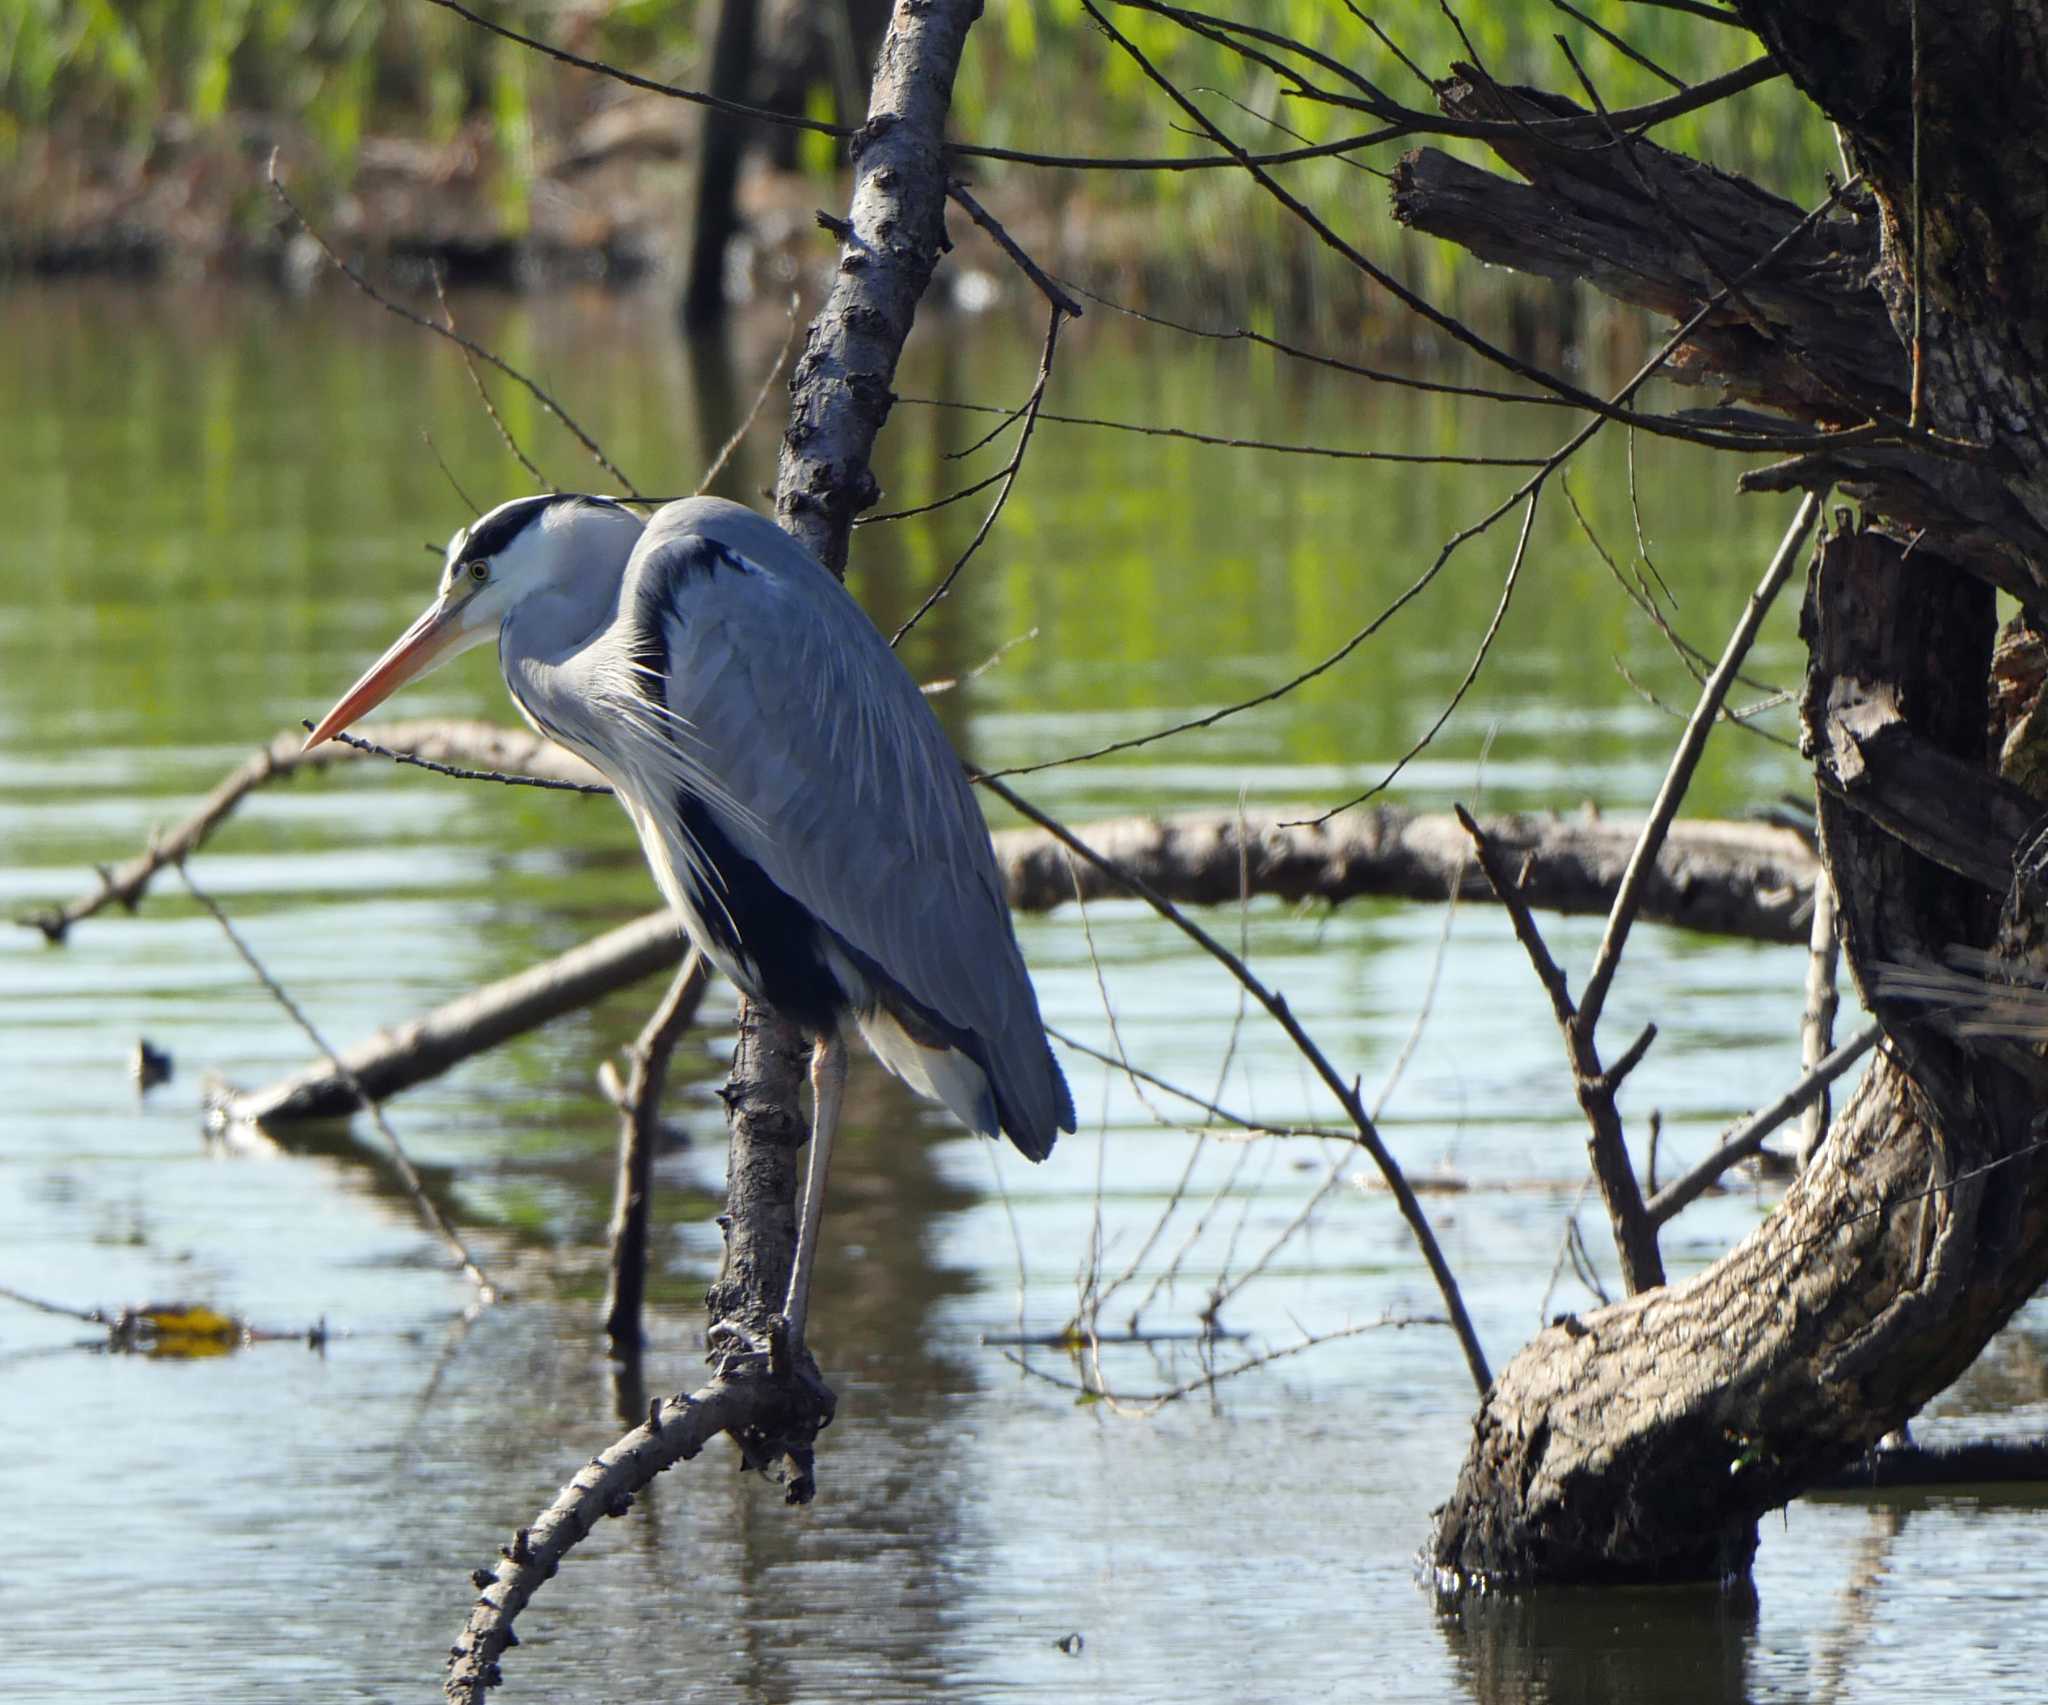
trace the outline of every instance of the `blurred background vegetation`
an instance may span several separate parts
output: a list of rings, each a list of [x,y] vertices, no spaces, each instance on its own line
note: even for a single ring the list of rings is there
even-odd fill
[[[13,264],[55,271],[130,252],[152,266],[163,248],[261,256],[275,247],[281,222],[261,186],[261,163],[279,146],[302,201],[356,240],[436,249],[456,235],[599,246],[685,219],[695,111],[540,58],[424,0],[0,0],[0,210],[9,218]],[[1059,172],[980,162],[974,176],[1063,266],[1154,303],[1201,298],[1299,323],[1371,313],[1364,287],[1237,172]],[[954,133],[964,139],[1063,154],[1169,154],[1208,151],[1070,0],[991,0],[971,43],[956,101]],[[1452,18],[1432,0],[1386,0],[1371,15],[1414,64],[1435,75],[1476,54],[1494,78],[1576,90],[1556,36],[1564,34],[1612,107],[1658,98],[1672,87],[1550,0],[1499,0]],[[500,0],[483,8],[510,27],[661,80],[701,87],[719,0]],[[755,101],[829,117],[859,117],[868,49],[887,10],[880,0],[760,0]],[[1159,17],[1130,10],[1119,25],[1247,144],[1275,149],[1352,133],[1360,114],[1281,95],[1274,75]],[[1782,80],[1659,129],[1660,141],[1754,177],[1804,205],[1818,198],[1835,146],[1818,114]],[[1686,82],[1733,68],[1760,50],[1744,30],[1629,0],[1583,0],[1577,9]],[[1340,0],[1263,0],[1242,15],[1298,38],[1425,109],[1430,91]],[[808,209],[827,200],[844,155],[828,137],[757,133],[744,209]],[[1290,167],[1290,183],[1370,243],[1394,240],[1382,181],[1397,146]],[[1476,264],[1439,245],[1410,244],[1415,282],[1454,299],[1473,287]],[[649,237],[642,249],[658,265],[667,241]]]

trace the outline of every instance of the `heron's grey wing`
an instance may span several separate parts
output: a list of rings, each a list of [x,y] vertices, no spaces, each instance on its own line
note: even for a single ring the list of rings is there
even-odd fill
[[[660,621],[664,696],[676,740],[717,784],[705,794],[732,843],[784,891],[928,1011],[981,1040],[999,1097],[1042,1138],[1073,1125],[1070,1102],[1047,1047],[1035,997],[1015,939],[984,819],[948,740],[916,687],[850,593],[774,524],[735,505],[715,507],[716,539],[655,524],[635,552],[624,593],[644,625]]]

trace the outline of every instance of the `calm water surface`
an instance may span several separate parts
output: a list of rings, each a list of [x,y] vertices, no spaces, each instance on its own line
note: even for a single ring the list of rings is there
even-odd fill
[[[1154,1414],[1077,1398],[1067,1358],[1037,1350],[1022,1367],[982,1335],[1060,1327],[1090,1270],[1130,1274],[1103,1319],[1184,1331],[1218,1286],[1248,1278],[1345,1152],[1306,1142],[1202,1142],[1157,1094],[1069,1055],[1082,1129],[1039,1169],[961,1135],[863,1062],[835,1175],[812,1337],[841,1396],[814,1507],[794,1515],[714,1450],[585,1545],[522,1621],[507,1696],[572,1700],[1291,1699],[2035,1699],[2048,1647],[2009,1561],[2048,1540],[2040,1508],[1959,1498],[1803,1502],[1766,1526],[1755,1594],[1542,1595],[1439,1611],[1414,1582],[1414,1555],[1456,1471],[1474,1399],[1441,1330],[1382,1330],[1327,1344]],[[324,1318],[334,1341],[179,1362],[94,1353],[78,1325],[0,1304],[1,1486],[16,1536],[0,1558],[0,1694],[11,1700],[392,1699],[427,1697],[473,1591],[465,1578],[657,1393],[699,1382],[700,1293],[716,1262],[728,997],[683,1050],[658,1214],[655,1343],[637,1382],[607,1362],[595,1334],[612,1132],[592,1072],[634,1030],[655,990],[630,991],[402,1098],[393,1119],[436,1190],[521,1299],[464,1325],[466,1295],[359,1128],[226,1148],[201,1138],[205,1074],[253,1086],[304,1062],[308,1046],[174,881],[53,950],[26,930],[0,933],[0,1284],[81,1307],[193,1299],[287,1332]],[[436,567],[422,546],[523,484],[447,353],[358,301],[82,291],[1,295],[0,902],[59,901],[183,812],[251,746],[323,708],[423,601]],[[1269,457],[1047,424],[994,541],[906,650],[921,678],[957,677],[1014,640],[999,665],[934,702],[982,764],[1036,763],[1258,692],[1334,649],[1517,476]],[[616,807],[367,769],[254,797],[194,864],[276,974],[342,1043],[646,910],[652,890]],[[1432,1008],[1385,1119],[1403,1161],[1472,1186],[1429,1202],[1496,1364],[1534,1328],[1583,1171],[1583,1142],[1546,1005],[1499,916],[1470,906],[1452,918]],[[1679,704],[1687,681],[1554,502],[1487,675],[1393,796],[1412,805],[1643,807],[1674,726],[1613,665]],[[1080,820],[1141,808],[1334,802],[1373,783],[1437,713],[1498,597],[1508,538],[1484,541],[1375,641],[1288,699],[1200,734],[1030,780],[1037,799]],[[1330,1116],[1301,1063],[1213,969],[1131,906],[1104,904],[1020,923],[1049,1021],[1146,1067],[1277,1122]],[[752,324],[722,353],[679,347],[657,308],[567,298],[464,305],[467,324],[543,376],[646,490],[689,489],[783,329]],[[1364,392],[1091,319],[1070,342],[1050,407],[1277,439],[1528,456],[1560,430],[1544,414],[1463,427],[1446,405]],[[1644,930],[1615,995],[1611,1034],[1662,1027],[1626,1109],[1682,1160],[1795,1074],[1799,955]],[[1446,923],[1439,907],[1258,905],[1223,918],[1344,1069],[1382,1084],[1422,1010]],[[1245,1353],[1436,1305],[1391,1205],[1347,1183],[1223,1307]],[[1697,640],[1716,644],[1786,516],[1729,496],[1730,469],[1643,446],[1637,470],[1649,546]],[[1029,386],[1031,333],[932,316],[900,389],[1007,405]],[[2048,1400],[2042,1319],[2031,1310],[1922,1428],[1929,1435],[2037,1429]],[[909,611],[974,530],[967,505],[862,535],[854,584],[885,624]],[[905,405],[885,445],[891,507],[929,499],[984,471],[979,416]],[[1694,807],[1728,814],[1801,784],[1781,747],[1722,738]],[[510,716],[494,667],[481,655],[407,693],[402,713]],[[1696,1270],[1769,1206],[1740,1191],[1703,1203],[1666,1240],[1674,1269]],[[1592,526],[1623,557],[1634,539],[1619,444],[1575,478]],[[1161,1346],[1103,1351],[1102,1376],[1137,1399],[1201,1371]],[[516,394],[505,418],[565,486],[610,486]],[[175,1055],[176,1078],[138,1099],[123,1064],[140,1036]],[[1799,661],[1787,608],[1754,665],[1782,683]],[[771,478],[772,419],[726,483],[746,496]],[[1559,954],[1582,974],[1598,925],[1556,923]],[[1567,1276],[1549,1309],[1588,1300]]]

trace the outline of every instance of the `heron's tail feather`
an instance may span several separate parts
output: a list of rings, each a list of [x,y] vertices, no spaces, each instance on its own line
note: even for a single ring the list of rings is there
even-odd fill
[[[1048,1157],[1059,1132],[1075,1129],[1075,1115],[1069,1087],[1049,1048],[1042,1055],[1048,1084],[1026,1102],[1002,1081],[999,1061],[997,1081],[965,1049],[921,1041],[885,1006],[854,1014],[868,1045],[887,1068],[921,1094],[945,1105],[964,1126],[991,1139],[1007,1134],[1018,1150],[1035,1163]],[[1052,1106],[1035,1117],[1027,1110],[1045,1099],[1042,1089],[1050,1086]]]

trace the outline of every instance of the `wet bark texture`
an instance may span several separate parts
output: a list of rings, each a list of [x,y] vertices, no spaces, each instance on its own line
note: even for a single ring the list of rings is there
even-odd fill
[[[1937,435],[1802,455],[1744,481],[1750,489],[1835,484],[1864,500],[1873,531],[1842,527],[1823,545],[1807,591],[1805,737],[1815,767],[1823,860],[1838,893],[1843,954],[1886,1033],[1884,1048],[1778,1212],[1705,1274],[1548,1327],[1505,1369],[1481,1409],[1468,1458],[1433,1538],[1433,1558],[1447,1582],[1645,1582],[1716,1578],[1747,1569],[1760,1515],[1838,1470],[1955,1378],[2048,1274],[2048,1173],[2036,1124],[2048,1078],[2036,1039],[1975,1035],[1937,1008],[1891,995],[1893,966],[1941,965],[1960,947],[2040,977],[2047,898],[2038,882],[2039,768],[2015,759],[2040,706],[2040,682],[1993,702],[1994,585],[2024,605],[2000,652],[2036,650],[2048,559],[2048,294],[2048,169],[2038,114],[2048,39],[2041,2],[1997,9],[1921,0],[1921,421]],[[1838,125],[1871,193],[1855,214],[1819,229],[1683,351],[1685,370],[1799,422],[1840,427],[1913,409],[1912,12],[1910,0],[1858,10],[1737,1],[1773,53]],[[1675,315],[1689,311],[1796,222],[1796,213],[1640,141],[1598,154],[1516,143],[1502,151],[1526,185],[1411,155],[1396,194],[1402,217],[1539,272],[1576,275]],[[1551,96],[1456,87],[1446,104],[1562,110]],[[1663,186],[1656,194],[1614,158],[1625,150]]]

